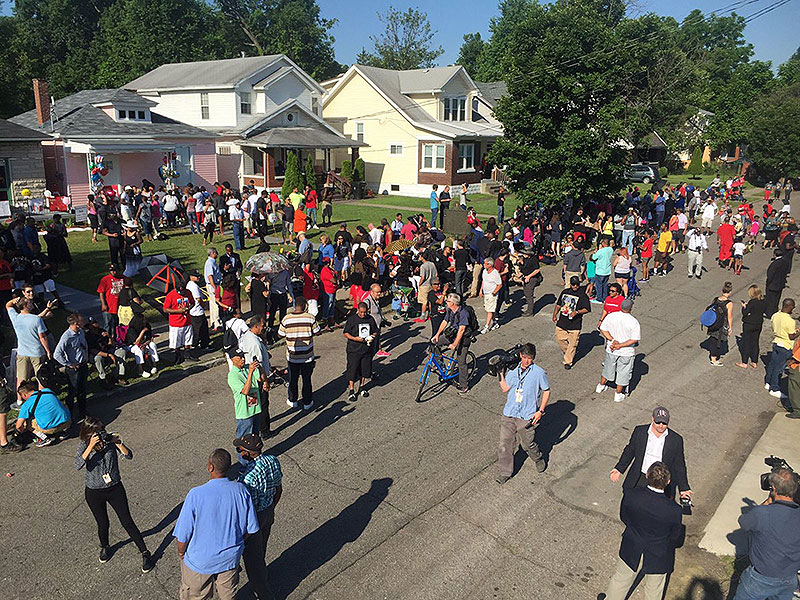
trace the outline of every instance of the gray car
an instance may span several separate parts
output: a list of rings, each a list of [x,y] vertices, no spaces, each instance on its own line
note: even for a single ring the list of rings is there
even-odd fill
[[[627,168],[625,169],[623,175],[626,180],[634,182],[640,182],[645,184],[649,184],[660,179],[657,165],[641,164],[632,164]]]

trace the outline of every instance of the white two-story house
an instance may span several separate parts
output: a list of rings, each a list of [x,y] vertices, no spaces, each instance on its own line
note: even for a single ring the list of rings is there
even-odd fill
[[[346,137],[323,121],[321,102],[325,90],[284,54],[220,60],[165,64],[123,86],[153,102],[161,114],[216,133],[217,166],[219,181],[241,186],[252,180],[257,187],[272,189],[281,187],[288,151],[299,153],[301,169],[305,169],[308,154],[315,156],[316,171],[321,172],[331,167],[331,150],[338,149],[353,153],[362,144]]]
[[[432,184],[458,186],[465,182],[477,189],[484,175],[481,171],[482,161],[494,141],[503,134],[502,127],[493,114],[493,106],[506,89],[503,82],[475,83],[462,66],[454,66],[398,71],[353,64],[344,75],[323,84],[329,90],[323,99],[323,113],[325,120],[345,135],[369,145],[358,152],[366,166],[365,178],[368,186],[378,193],[396,193],[417,196],[428,196]]]

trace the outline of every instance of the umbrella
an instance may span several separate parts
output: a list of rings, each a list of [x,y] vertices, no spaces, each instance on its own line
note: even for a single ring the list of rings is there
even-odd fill
[[[182,268],[171,265],[155,265],[155,264],[146,267],[139,272],[147,279],[147,286],[161,293],[166,293],[175,288],[178,281],[185,282],[186,278]]]
[[[160,253],[143,257],[140,265],[140,269],[153,265],[158,265],[162,266],[170,264],[174,266],[181,267],[180,263],[174,258],[164,253]]]
[[[280,254],[272,252],[262,252],[253,255],[245,265],[245,269],[258,274],[264,274],[277,273],[291,268],[291,263],[286,257]]]
[[[389,243],[389,244],[386,248],[386,252],[391,253],[404,250],[413,246],[413,242],[410,240],[404,238],[400,238]]]

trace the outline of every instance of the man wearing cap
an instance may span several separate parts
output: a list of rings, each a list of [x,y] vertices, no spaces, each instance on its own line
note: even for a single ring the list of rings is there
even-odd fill
[[[676,486],[682,497],[691,497],[692,493],[688,482],[682,435],[668,428],[670,413],[664,406],[654,408],[650,424],[635,426],[628,443],[624,449],[619,460],[610,473],[611,482],[617,482],[625,471],[630,466],[628,473],[623,483],[623,491],[636,487],[647,486],[646,472],[655,461],[664,462],[671,474],[671,480],[665,491],[668,497],[674,498]]]
[[[99,296],[101,304],[101,310],[102,326],[109,334],[113,340],[116,336],[116,328],[119,323],[117,315],[119,300],[119,295],[123,288],[123,279],[120,275],[119,268],[116,263],[109,264],[109,274],[103,277],[98,284],[97,292]]]
[[[266,548],[274,520],[275,508],[282,495],[282,473],[279,461],[275,456],[262,453],[263,442],[257,434],[247,434],[234,440],[234,444],[239,454],[247,457],[249,461],[239,474],[238,481],[244,484],[250,493],[255,507],[260,528],[259,533],[249,537],[246,541],[243,559],[249,580],[259,598],[272,598],[267,581],[267,571],[265,562]]]
[[[600,381],[596,388],[596,393],[601,393],[608,388],[608,381],[616,382],[615,402],[624,402],[626,396],[625,389],[629,383],[632,375],[635,358],[635,347],[642,337],[638,320],[630,314],[634,303],[629,297],[621,302],[621,310],[607,315],[603,320],[600,326],[600,332],[607,341],[605,358]]]
[[[258,360],[252,360],[247,366],[245,353],[238,349],[228,354],[232,364],[232,369],[228,372],[227,382],[233,394],[235,415],[237,425],[236,430],[237,439],[247,434],[257,434],[259,430],[260,415],[262,411],[260,393],[260,364]],[[241,465],[248,465],[249,459],[240,452],[239,457]]]
[[[191,323],[194,341],[200,349],[205,349],[209,348],[210,344],[209,330],[202,301],[202,292],[199,283],[203,277],[198,270],[193,270],[188,273],[189,279],[186,285],[186,290],[192,297],[193,303],[189,311],[189,315]]]
[[[564,369],[568,370],[572,368],[575,355],[578,345],[582,324],[583,315],[591,312],[591,306],[588,296],[585,291],[580,285],[580,278],[576,275],[572,275],[569,280],[569,287],[561,292],[555,306],[552,318],[555,325],[555,338],[563,354]]]
[[[190,350],[193,343],[193,333],[190,321],[189,312],[194,303],[194,299],[186,289],[185,284],[181,278],[176,278],[176,286],[166,295],[163,305],[163,311],[168,314],[169,336],[169,346],[175,353],[175,364],[181,364],[186,357],[192,360],[198,360],[194,356],[185,354],[185,351]]]

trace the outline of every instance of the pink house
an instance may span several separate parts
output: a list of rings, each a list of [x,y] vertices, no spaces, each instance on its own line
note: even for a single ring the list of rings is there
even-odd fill
[[[155,103],[133,92],[119,89],[85,90],[51,103],[46,82],[34,79],[35,109],[14,117],[9,120],[50,136],[42,144],[47,188],[55,195],[69,195],[74,205],[85,204],[87,195],[99,186],[112,187],[118,192],[126,185],[141,185],[144,179],[158,185],[167,182],[181,186],[189,183],[210,188],[218,178],[215,142],[216,134],[163,116],[153,111]],[[96,162],[98,156],[102,156],[102,172],[92,175],[90,165]]]

